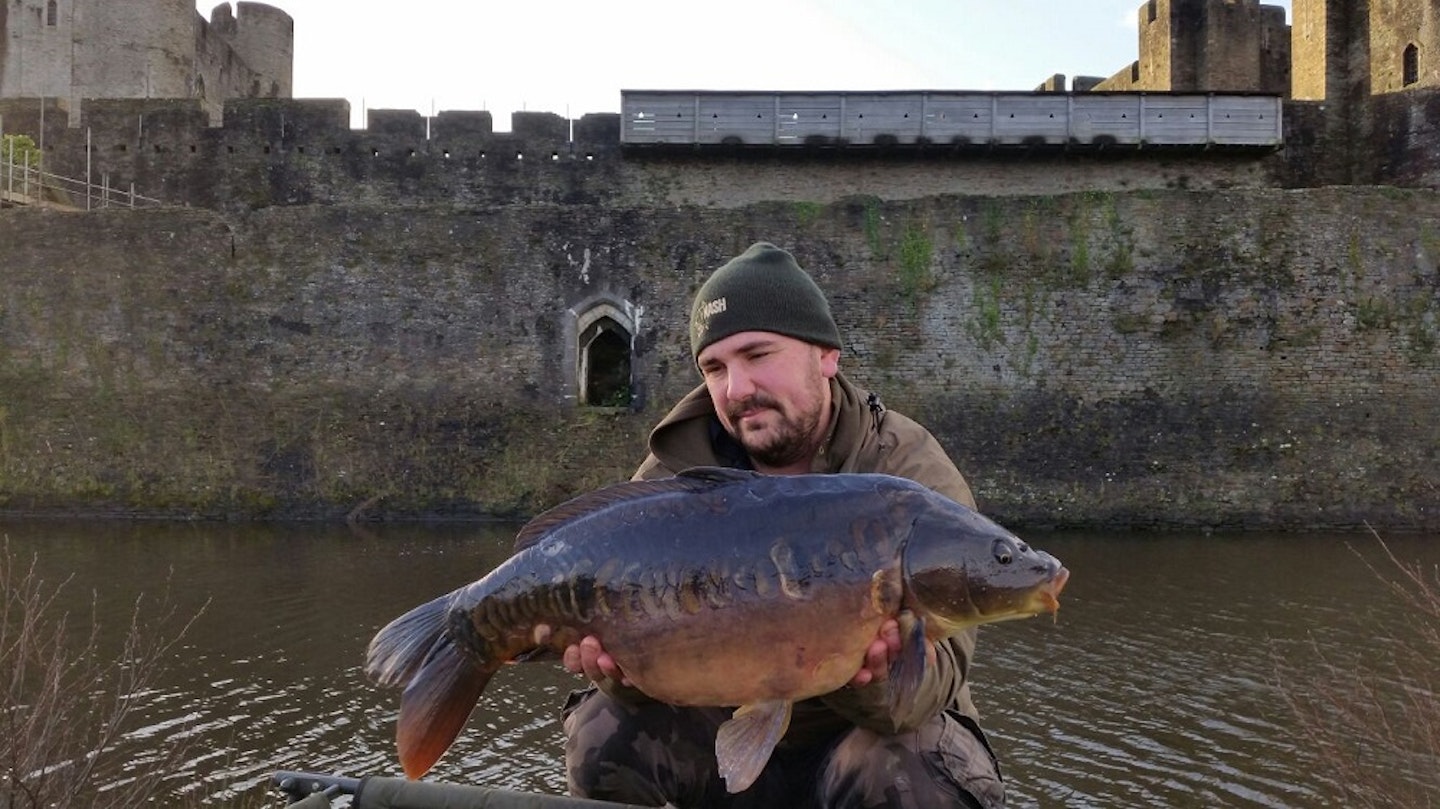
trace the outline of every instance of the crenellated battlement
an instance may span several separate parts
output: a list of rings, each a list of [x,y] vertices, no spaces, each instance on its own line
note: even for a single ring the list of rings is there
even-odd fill
[[[139,192],[176,204],[221,208],[290,204],[364,202],[404,204],[461,200],[478,204],[498,204],[573,201],[589,198],[563,177],[546,180],[537,175],[569,163],[612,162],[619,148],[618,114],[588,115],[573,121],[552,113],[514,112],[511,132],[496,132],[488,111],[445,111],[428,118],[412,110],[368,110],[366,129],[351,129],[349,102],[339,99],[234,99],[227,101],[217,126],[197,99],[89,99],[76,113],[59,99],[0,99],[0,125],[5,132],[29,134],[42,149],[46,171],[123,188],[133,183]]]
[[[515,111],[510,132],[496,132],[489,111],[445,110],[431,117],[412,110],[369,109],[365,129],[350,127],[350,104],[342,99],[233,99],[226,102],[218,126],[197,99],[91,99],[74,111],[61,99],[0,99],[0,128],[32,136],[43,152],[46,171],[157,198],[171,204],[228,209],[304,204],[467,205],[675,204],[728,207],[762,200],[831,201],[863,192],[899,199],[946,193],[1009,195],[1145,188],[1270,188],[1349,184],[1440,185],[1440,163],[1429,146],[1439,134],[1429,110],[1440,104],[1440,90],[1431,88],[1376,99],[1373,129],[1390,133],[1384,152],[1354,149],[1330,120],[1325,103],[1285,101],[1283,149],[1266,152],[1169,151],[1152,148],[1068,149],[1054,145],[998,149],[938,143],[856,149],[805,146],[640,152],[622,145],[620,114],[590,114],[574,120],[549,112]]]
[[[949,192],[1011,194],[1157,187],[1288,187],[1339,184],[1440,185],[1440,157],[1433,150],[1440,95],[1440,31],[1412,0],[1386,6],[1325,0],[1294,0],[1294,32],[1282,8],[1255,0],[1147,0],[1137,6],[1140,58],[1108,79],[1078,77],[1068,98],[1059,73],[1047,81],[1039,98],[1020,98],[1003,117],[995,99],[961,99],[990,109],[928,109],[931,93],[890,94],[873,102],[897,106],[916,134],[873,129],[885,115],[861,115],[859,93],[845,112],[806,106],[785,122],[751,114],[746,123],[771,132],[745,132],[706,148],[699,121],[664,154],[642,153],[621,137],[621,114],[592,114],[574,120],[549,112],[514,112],[510,132],[497,132],[489,111],[447,110],[429,117],[412,110],[369,109],[363,129],[350,127],[350,103],[339,99],[292,99],[293,19],[278,7],[244,0],[217,5],[205,21],[186,0],[133,0],[122,9],[110,0],[73,0],[47,20],[45,0],[10,0],[19,11],[0,17],[0,128],[32,136],[42,147],[46,170],[122,187],[179,204],[221,208],[314,203],[611,204],[637,200],[716,205],[874,193],[890,198]],[[1214,112],[1149,109],[1136,93],[1285,95],[1281,150],[1241,155],[1197,151],[1225,141],[1212,138]],[[1180,120],[1202,136],[1194,153],[1159,152],[1155,130]],[[676,116],[630,123],[675,129]],[[730,140],[779,148],[724,149]],[[825,133],[841,120],[866,128]],[[92,36],[97,21],[107,21],[111,34]],[[1091,90],[1111,90],[1110,97],[1079,97]]]

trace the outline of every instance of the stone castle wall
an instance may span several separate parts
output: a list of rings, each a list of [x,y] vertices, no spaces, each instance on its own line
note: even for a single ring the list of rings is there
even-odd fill
[[[973,482],[985,510],[1016,525],[1272,527],[1440,526],[1440,429],[1433,417],[1440,362],[1439,196],[1426,190],[1331,188],[1310,190],[1153,190],[1040,195],[939,194],[900,201],[863,194],[828,203],[772,201],[730,205],[610,204],[273,206],[245,213],[176,209],[82,213],[0,210],[0,510],[52,509],[215,516],[455,515],[530,510],[629,473],[645,430],[697,378],[684,346],[689,298],[710,270],[758,238],[789,246],[830,293],[846,346],[842,366],[898,409],[928,422]],[[598,300],[632,321],[635,412],[575,406],[575,321]]]

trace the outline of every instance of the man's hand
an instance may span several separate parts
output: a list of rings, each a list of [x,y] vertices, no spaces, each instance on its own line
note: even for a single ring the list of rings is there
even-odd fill
[[[572,673],[582,675],[593,681],[597,682],[608,679],[626,686],[632,685],[610,655],[605,652],[598,638],[586,635],[579,643],[566,647],[562,659],[563,666]],[[896,633],[898,639],[898,627]]]
[[[888,679],[890,664],[899,656],[902,644],[899,624],[896,619],[888,619],[881,624],[875,639],[868,646],[863,665],[849,683],[854,688],[882,682]],[[936,665],[936,653],[933,643],[925,640],[927,666]]]

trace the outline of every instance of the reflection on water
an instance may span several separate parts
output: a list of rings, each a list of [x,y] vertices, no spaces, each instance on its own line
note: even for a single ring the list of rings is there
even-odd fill
[[[1403,637],[1405,615],[1365,562],[1386,569],[1373,537],[1248,535],[1232,537],[1053,534],[1027,538],[1063,559],[1073,574],[1058,617],[985,627],[973,676],[975,695],[1011,786],[1012,806],[1194,806],[1317,807],[1331,805],[1338,790],[1300,739],[1276,683],[1277,658],[1302,669],[1323,649],[1376,658]],[[171,790],[215,805],[268,798],[268,776],[277,769],[398,775],[391,740],[398,693],[373,688],[361,673],[364,650],[374,631],[406,609],[480,576],[506,556],[515,525],[385,525],[359,532],[327,526],[40,522],[0,524],[17,558],[36,556],[45,579],[66,584],[67,602],[88,616],[90,590],[119,635],[137,595],[156,599],[164,590],[185,615],[203,610],[158,689],[145,696],[139,721],[120,745],[131,770],[153,764],[160,749],[181,738],[195,740],[194,754],[168,778]],[[430,777],[529,791],[563,792],[558,707],[577,680],[549,663],[509,667],[494,678],[465,732]],[[1440,563],[1440,542],[1402,536],[1389,541],[1401,559]]]

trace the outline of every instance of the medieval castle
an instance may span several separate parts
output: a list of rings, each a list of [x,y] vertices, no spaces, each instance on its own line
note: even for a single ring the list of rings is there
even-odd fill
[[[414,111],[368,110],[365,130],[351,130],[347,101],[292,99],[293,25],[287,13],[252,1],[218,5],[206,22],[187,0],[0,0],[0,128],[29,136],[41,145],[49,171],[132,188],[166,201],[218,207],[385,198],[400,202],[453,200],[524,201],[533,183],[503,190],[474,183],[498,154],[539,156],[550,167],[564,160],[607,161],[624,153],[619,114],[588,115],[573,123],[550,113],[516,113],[512,133],[494,133],[489,112],[444,111],[429,119]],[[1294,0],[1291,26],[1283,8],[1249,0],[1148,0],[1137,9],[1139,58],[1108,77],[1049,77],[1037,92],[1270,94],[1283,99],[1283,148],[1237,159],[1217,175],[1213,156],[1190,153],[1185,167],[1159,169],[1153,156],[1096,172],[1093,156],[1048,155],[1056,164],[1032,188],[1011,175],[993,187],[964,180],[964,189],[985,193],[1018,187],[1028,192],[1135,186],[1133,175],[1150,175],[1151,184],[1188,187],[1301,187],[1338,184],[1440,186],[1440,151],[1435,148],[1440,117],[1440,1]],[[960,176],[994,157],[970,147],[948,170]],[[604,190],[556,191],[569,199],[600,200]],[[927,144],[915,151],[942,158],[947,152]]]
[[[627,474],[657,410],[696,384],[686,333],[693,292],[708,271],[760,238],[783,243],[818,274],[846,335],[845,367],[933,429],[996,519],[1047,526],[1440,527],[1440,426],[1434,417],[1440,348],[1440,0],[1293,0],[1291,17],[1256,0],[1151,0],[1138,7],[1139,58],[1107,77],[1051,78],[1039,90],[860,93],[709,92],[688,100],[622,88],[620,111],[576,118],[527,110],[498,132],[488,111],[369,110],[359,130],[344,99],[292,99],[290,17],[260,4],[220,5],[206,22],[186,0],[0,0],[0,131],[28,136],[21,164],[1,167],[0,234],[0,511],[90,508],[102,513],[263,517],[528,513]],[[40,200],[26,184],[55,177],[83,182]],[[111,211],[114,193],[164,202],[146,211]]]

